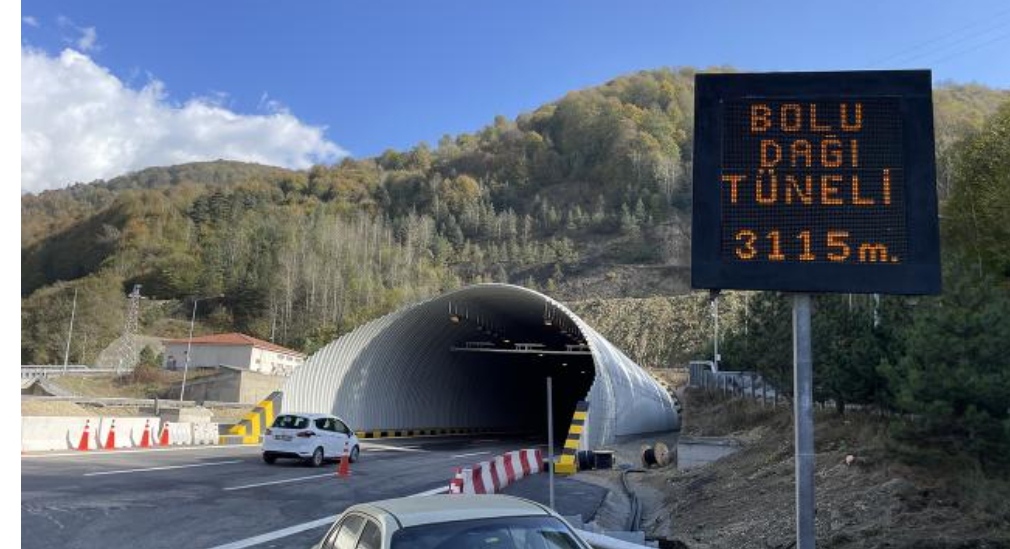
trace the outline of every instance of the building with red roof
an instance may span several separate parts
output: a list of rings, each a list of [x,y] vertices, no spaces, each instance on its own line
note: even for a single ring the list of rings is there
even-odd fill
[[[297,351],[240,333],[225,333],[195,337],[188,339],[177,339],[165,340],[165,367],[169,369],[185,369],[187,347],[191,348],[190,353],[189,368],[202,368],[228,366],[270,375],[289,375],[305,362],[306,355]]]

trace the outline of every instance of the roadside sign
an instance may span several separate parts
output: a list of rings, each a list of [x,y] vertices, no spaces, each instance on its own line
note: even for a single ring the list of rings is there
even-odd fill
[[[865,71],[825,73],[705,74],[696,76],[692,287],[712,289],[755,289],[809,292],[931,294],[940,292],[940,278],[931,85],[930,71]]]

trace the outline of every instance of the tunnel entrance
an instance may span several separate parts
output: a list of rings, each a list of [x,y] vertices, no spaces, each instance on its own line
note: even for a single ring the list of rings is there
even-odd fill
[[[480,394],[475,400],[482,402],[481,407],[489,405],[503,406],[507,414],[499,419],[498,424],[485,426],[500,431],[534,434],[540,440],[547,441],[547,378],[551,377],[554,430],[554,440],[560,444],[567,435],[576,403],[587,398],[594,379],[595,367],[592,357],[587,351],[580,354],[522,353],[503,353],[457,349],[456,353],[464,353],[465,361],[463,368],[479,368],[481,372]],[[481,416],[489,419],[498,415],[484,412]]]
[[[577,401],[591,401],[586,435],[591,443],[604,443],[626,433],[656,431],[675,428],[678,422],[669,395],[632,361],[556,301],[534,291],[506,284],[487,284],[460,289],[401,310],[364,325],[315,353],[284,386],[283,411],[330,412],[343,418],[356,430],[368,432],[436,433],[441,432],[472,433],[502,432],[529,433],[546,442],[547,434],[546,378],[552,377],[555,442],[560,445],[566,437]]]

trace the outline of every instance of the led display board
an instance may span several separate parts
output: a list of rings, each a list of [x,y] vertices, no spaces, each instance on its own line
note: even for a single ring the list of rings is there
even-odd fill
[[[940,280],[931,84],[930,71],[864,71],[832,73],[698,74],[696,80],[692,250],[692,287],[714,289],[756,289],[807,292],[930,294],[940,292]]]

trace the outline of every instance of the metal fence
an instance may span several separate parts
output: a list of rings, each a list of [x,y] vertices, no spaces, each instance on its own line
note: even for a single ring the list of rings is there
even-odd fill
[[[782,394],[767,380],[760,373],[749,371],[714,371],[711,361],[694,361],[689,364],[689,386],[719,392],[728,396],[743,397],[759,400],[763,403],[777,404],[781,402],[788,402],[788,396]]]

